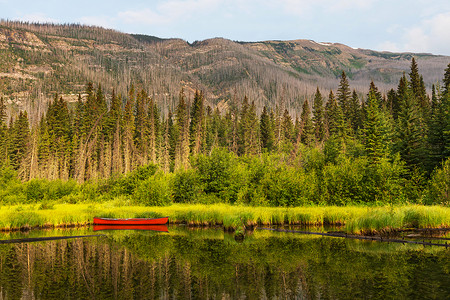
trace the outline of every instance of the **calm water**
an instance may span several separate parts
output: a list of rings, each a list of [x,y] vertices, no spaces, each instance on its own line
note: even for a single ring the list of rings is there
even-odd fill
[[[450,299],[450,249],[412,245],[393,244],[301,235],[257,230],[242,242],[236,242],[232,235],[226,234],[220,229],[188,229],[181,227],[169,227],[169,233],[142,231],[112,231],[72,230],[34,231],[26,235],[16,233],[10,235],[0,234],[0,239],[47,236],[78,235],[104,233],[106,236],[53,241],[0,245],[0,299],[262,299]]]

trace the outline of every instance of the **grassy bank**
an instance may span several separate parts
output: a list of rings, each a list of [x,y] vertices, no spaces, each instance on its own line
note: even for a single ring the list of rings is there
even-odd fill
[[[414,228],[427,228],[450,227],[450,208],[439,206],[425,206],[417,205],[376,207],[354,206],[339,207],[333,206],[313,207],[295,207],[291,208],[238,206],[222,204],[207,205],[195,204],[176,204],[169,206],[157,207],[135,206],[124,206],[117,202],[104,202],[106,203],[76,204],[32,205],[25,205],[3,206],[0,210],[0,229],[5,230],[16,230],[21,228],[46,227],[82,226],[90,224],[94,216],[123,218],[138,217],[151,217],[168,216],[171,224],[183,223],[194,226],[223,225],[225,229],[233,229],[241,226],[286,225],[344,225],[345,230],[353,233],[389,231],[397,229]]]

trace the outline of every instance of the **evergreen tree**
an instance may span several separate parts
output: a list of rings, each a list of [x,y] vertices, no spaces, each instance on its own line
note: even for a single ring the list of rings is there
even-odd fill
[[[314,98],[313,109],[313,116],[314,130],[316,141],[320,142],[324,140],[325,134],[324,113],[323,99],[318,87],[317,88]]]
[[[8,135],[7,137],[8,130],[6,124],[6,105],[5,105],[3,97],[1,97],[0,100],[0,168],[1,168],[6,165],[7,161],[8,149],[8,145],[7,140],[8,142]]]
[[[189,159],[190,147],[189,128],[188,124],[189,122],[187,108],[186,99],[183,88],[179,95],[179,100],[178,104],[176,108],[175,117],[175,137],[177,141],[175,148],[175,155],[174,166],[175,170],[182,168],[187,169],[189,162],[188,157]]]
[[[371,89],[369,92],[369,96],[367,100],[366,112],[366,116],[364,124],[364,145],[366,153],[372,163],[378,163],[380,160],[388,155],[390,141],[389,128],[386,123],[386,119],[381,108],[379,106],[378,100],[376,96],[375,90]]]
[[[345,132],[345,126],[343,114],[341,108],[338,104],[334,95],[332,91],[330,91],[329,98],[326,105],[325,109],[326,115],[327,127],[329,136],[337,135],[335,136],[343,137]]]
[[[3,97],[0,97],[0,124],[5,124],[7,116],[6,113],[6,106]]]
[[[407,167],[412,170],[416,167],[423,167],[425,156],[425,147],[424,143],[425,139],[424,130],[424,124],[416,98],[413,93],[409,88],[405,91],[396,91],[401,96],[400,103],[400,109],[397,121],[397,133],[396,150],[400,153],[401,157],[405,162]]]
[[[426,94],[425,84],[424,83],[423,78],[419,73],[417,64],[413,56],[411,63],[410,74],[409,72],[410,80],[410,85],[412,92],[413,96],[417,99],[417,102],[421,108],[423,116],[426,117],[429,112],[429,100]]]
[[[269,113],[268,112],[266,106],[264,106],[263,109],[262,113],[260,117],[260,125],[261,141],[261,145],[262,149],[264,149],[269,152],[273,150],[274,136],[273,129],[271,125]]]
[[[204,129],[204,102],[203,93],[197,90],[195,93],[191,113],[191,119],[189,129],[191,152],[193,155],[197,154],[201,152],[203,139]]]
[[[349,115],[351,126],[352,126],[353,132],[357,132],[359,128],[362,128],[362,121],[361,114],[362,114],[360,101],[358,96],[355,90],[353,90],[352,96],[350,100],[350,108],[349,106],[350,117]]]
[[[309,106],[309,102],[306,98],[305,100],[302,107],[301,120],[301,142],[307,145],[311,145],[314,140],[314,126],[311,117],[311,111]]]
[[[259,137],[259,128],[258,119],[256,115],[256,107],[253,101],[250,106],[248,99],[245,95],[243,102],[240,114],[239,129],[239,154],[244,155],[251,155],[256,154],[260,152]]]
[[[14,169],[18,170],[26,153],[27,153],[27,148],[30,136],[29,124],[27,112],[25,110],[24,112],[20,111],[18,117],[15,122],[13,122],[10,128],[9,138],[10,142],[9,149],[10,164]]]
[[[83,131],[84,125],[85,127],[84,121],[85,111],[84,113],[85,107],[85,105],[82,99],[81,94],[79,94],[78,97],[75,108],[73,120],[73,126],[74,132],[77,136],[81,136],[84,132]]]
[[[340,106],[345,120],[350,120],[351,118],[351,109],[350,105],[351,97],[351,93],[347,77],[344,71],[342,71],[340,83],[337,92],[337,97],[338,103]]]
[[[296,138],[293,134],[294,125],[291,117],[287,109],[285,109],[282,119],[282,132],[283,140],[292,143],[295,139]]]
[[[125,105],[123,121],[124,125],[124,134],[123,147],[124,155],[123,153],[124,159],[124,174],[128,173],[132,171],[134,167],[134,156],[135,148],[133,136],[134,134],[134,129],[135,119],[133,111],[134,105],[134,89],[132,85],[129,93],[129,97],[127,100]]]
[[[428,171],[430,172],[438,166],[448,157],[448,153],[447,149],[450,144],[448,139],[447,139],[445,131],[448,124],[448,111],[446,108],[446,101],[445,97],[442,93],[438,85],[437,91],[433,84],[432,91],[431,116],[428,126],[428,143],[429,147],[428,158],[429,159],[428,166]]]

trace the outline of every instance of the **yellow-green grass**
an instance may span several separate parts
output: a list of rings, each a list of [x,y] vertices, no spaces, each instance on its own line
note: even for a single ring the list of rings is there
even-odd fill
[[[45,209],[38,205],[26,205],[6,206],[0,207],[0,228],[4,230],[38,227],[52,227],[86,225],[92,222],[94,216],[119,218],[168,216],[171,224],[183,223],[194,226],[222,225],[226,229],[235,229],[242,226],[271,225],[344,225],[346,230],[353,233],[372,232],[380,232],[408,228],[427,228],[450,227],[450,208],[439,206],[427,206],[415,205],[376,207],[354,206],[295,207],[291,208],[279,207],[260,207],[238,206],[223,204],[206,205],[200,204],[177,204],[162,207],[128,206],[115,201],[102,203],[64,204],[54,204]]]

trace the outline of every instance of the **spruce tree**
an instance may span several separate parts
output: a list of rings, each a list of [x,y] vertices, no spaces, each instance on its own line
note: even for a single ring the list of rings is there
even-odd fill
[[[10,162],[12,167],[17,170],[20,168],[22,161],[25,156],[30,136],[28,116],[26,111],[20,111],[18,117],[15,121],[11,126],[10,131],[10,139],[9,152]]]
[[[197,90],[194,95],[194,99],[191,111],[191,119],[189,129],[191,152],[194,155],[200,153],[202,149],[202,145],[204,132],[204,100],[203,93]]]
[[[3,97],[1,97],[0,100],[0,168],[1,168],[6,165],[7,161],[7,152],[8,154],[7,141],[8,137],[7,134],[8,132],[6,124],[6,105],[5,105]]]
[[[309,102],[306,98],[305,100],[302,107],[301,120],[301,142],[307,145],[311,145],[314,140],[314,125],[311,118],[311,111],[309,106]]]
[[[261,148],[268,152],[272,151],[274,142],[274,134],[272,126],[270,119],[270,116],[267,110],[266,106],[264,106],[260,118],[260,123],[261,143]]]
[[[427,95],[423,78],[419,73],[418,66],[416,62],[414,56],[411,61],[410,74],[409,72],[410,80],[410,86],[413,94],[422,110],[422,113],[424,117],[428,115],[429,105],[429,100]]]
[[[313,118],[314,130],[316,141],[320,142],[324,140],[325,136],[324,112],[323,99],[318,87],[317,88],[316,92],[314,96],[313,111]]]
[[[428,171],[430,172],[442,163],[446,159],[448,154],[447,149],[449,145],[446,135],[446,129],[448,120],[446,114],[448,115],[448,112],[446,108],[446,102],[445,95],[441,91],[438,85],[437,91],[433,84],[432,91],[431,116],[429,120],[428,129],[428,143],[429,147],[428,156]]]
[[[174,166],[175,170],[182,168],[186,169],[189,164],[188,160],[190,151],[190,143],[189,128],[188,124],[189,122],[187,108],[186,99],[183,88],[179,94],[179,101],[175,113],[175,135],[177,139],[175,150],[175,157]]]
[[[362,127],[362,121],[361,114],[362,114],[360,101],[358,96],[355,90],[353,90],[352,96],[350,100],[349,111],[349,119],[354,133],[356,133],[360,127],[361,129]]]
[[[369,96],[367,100],[366,112],[366,116],[364,124],[364,145],[366,153],[372,163],[378,163],[382,158],[387,156],[390,142],[389,130],[384,117],[382,109],[379,106],[378,100],[376,96],[375,90],[371,89],[369,92]]]
[[[282,119],[282,133],[283,139],[284,141],[293,142],[296,138],[293,134],[294,125],[291,117],[287,109],[285,109]]]
[[[397,139],[395,149],[399,152],[401,157],[405,162],[409,170],[412,170],[418,167],[423,169],[423,165],[425,161],[425,145],[424,122],[421,116],[420,109],[416,99],[411,89],[408,88],[405,92],[397,91],[398,94],[401,95],[400,104],[400,109],[397,121]]]
[[[340,83],[337,92],[337,97],[338,103],[340,106],[345,120],[350,120],[351,116],[351,110],[350,105],[351,93],[347,77],[344,71],[342,71]]]
[[[330,91],[329,98],[327,102],[325,107],[326,115],[327,126],[329,137],[335,135],[341,137],[344,135],[345,130],[345,126],[343,114],[341,108],[338,104],[334,95],[332,91]]]

